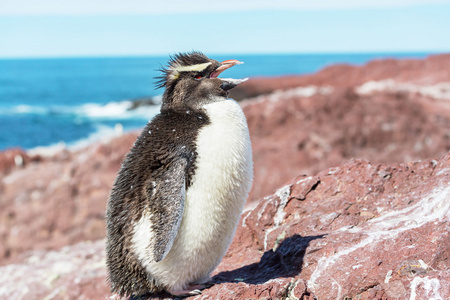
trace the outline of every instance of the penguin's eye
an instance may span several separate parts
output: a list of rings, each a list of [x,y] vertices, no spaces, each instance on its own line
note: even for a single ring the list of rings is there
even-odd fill
[[[202,75],[198,74],[199,75],[195,75],[194,78],[198,80],[202,79],[204,77]]]

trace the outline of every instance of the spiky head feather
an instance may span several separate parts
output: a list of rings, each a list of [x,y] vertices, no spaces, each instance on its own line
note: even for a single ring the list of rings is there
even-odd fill
[[[195,71],[200,71],[207,67],[211,64],[211,60],[207,56],[202,53],[198,51],[193,51],[186,53],[178,53],[170,57],[169,61],[167,66],[160,69],[162,75],[157,77],[157,82],[156,84],[157,88],[162,88],[167,87],[167,85],[177,79],[180,73],[180,72]]]

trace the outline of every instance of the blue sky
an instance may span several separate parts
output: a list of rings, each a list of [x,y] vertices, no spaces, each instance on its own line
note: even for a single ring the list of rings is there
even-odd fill
[[[139,55],[165,55],[181,51],[200,50],[208,54],[249,53],[383,52],[450,52],[450,0],[369,1],[343,0],[292,1],[278,0],[243,1],[239,0],[215,1],[202,0],[198,1],[175,0],[169,1],[125,0],[0,0],[0,57],[45,57]]]

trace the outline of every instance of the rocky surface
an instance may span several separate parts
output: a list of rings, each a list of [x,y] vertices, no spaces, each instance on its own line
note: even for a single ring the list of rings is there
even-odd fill
[[[441,155],[450,149],[450,55],[438,55],[421,61],[399,60],[375,61],[361,67],[349,66],[332,66],[312,75],[294,77],[250,80],[247,86],[241,87],[252,92],[253,85],[267,89],[273,93],[242,101],[249,125],[254,150],[255,178],[249,201],[257,199],[274,192],[280,185],[298,174],[314,174],[325,168],[337,165],[351,158],[363,158],[377,163],[409,162]],[[284,91],[275,89],[288,88]]]
[[[340,89],[321,87],[301,87],[293,90],[281,91],[249,100],[245,100],[243,104],[250,128],[254,157],[255,180],[250,196],[251,200],[258,199],[274,192],[278,187],[291,178],[299,174],[314,174],[325,168],[338,165],[352,158],[365,158],[375,163],[410,162],[415,160],[439,156],[450,149],[450,99],[439,99],[411,91],[376,90],[369,93],[360,87]]]
[[[0,175],[6,175],[17,167],[23,167],[27,164],[30,163],[31,159],[29,155],[23,150],[18,148],[12,148],[14,149],[9,149],[0,153]],[[34,161],[38,161],[41,159],[37,156],[32,158]]]
[[[377,165],[361,160],[353,160],[338,167],[329,169],[310,177],[300,176],[271,196],[260,201],[255,208],[244,214],[235,239],[215,278],[219,284],[208,290],[209,295],[220,294],[232,299],[233,293],[242,293],[242,298],[282,298],[287,296],[291,299],[385,299],[445,299],[450,298],[450,154],[440,159],[407,164]],[[244,289],[235,289],[237,281]],[[204,296],[196,299],[209,299],[205,292]]]
[[[14,158],[19,154],[29,158],[24,159],[25,163],[18,166],[13,170],[9,169],[8,174],[1,176],[0,185],[0,265],[14,261],[22,253],[29,250],[42,250],[57,249],[63,246],[87,240],[96,240],[105,236],[105,224],[104,219],[106,202],[118,169],[125,154],[136,138],[136,133],[122,136],[105,143],[99,143],[74,152],[62,151],[51,157],[27,156],[21,152],[10,154],[8,150],[3,156],[10,166],[14,165]],[[40,162],[27,162],[34,160]]]
[[[214,285],[191,299],[449,299],[450,292],[450,153],[437,160],[430,160],[407,164],[372,164],[363,160],[352,160],[340,166],[323,171],[314,176],[299,176],[270,196],[263,199],[253,208],[243,214],[234,240],[226,256],[213,275]],[[56,251],[28,253],[21,263],[0,267],[0,297],[12,299],[121,299],[116,296],[110,296],[107,289],[104,255],[104,240],[93,243],[85,242]],[[170,299],[169,295],[159,295],[159,299]]]
[[[333,298],[331,293],[356,299],[424,299],[448,296],[449,277],[448,272],[448,210],[448,155],[438,161],[432,160],[450,151],[450,55],[439,55],[420,61],[376,61],[361,67],[333,66],[313,75],[248,81],[246,89],[255,97],[241,102],[249,123],[254,153],[255,179],[248,206],[253,209],[245,213],[233,245],[216,272],[215,285],[197,299],[221,295],[254,298],[278,298],[288,295],[293,299]],[[0,297],[36,299],[94,299],[109,297],[105,277],[103,248],[105,207],[109,192],[123,157],[136,139],[135,132],[74,151],[64,150],[48,155],[12,149],[0,153],[0,270]],[[252,94],[252,85],[261,87]],[[371,162],[355,160],[351,158],[364,158]],[[282,189],[276,189],[297,178]]]
[[[64,247],[56,251],[35,251],[29,252],[20,263],[7,265],[0,268],[0,299],[43,299],[47,300],[54,299],[108,299],[110,294],[108,285],[106,279],[106,273],[104,249],[104,240],[100,240],[95,242],[82,242],[75,245]]]

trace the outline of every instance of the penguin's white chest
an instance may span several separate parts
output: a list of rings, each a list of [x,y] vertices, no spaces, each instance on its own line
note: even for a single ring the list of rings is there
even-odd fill
[[[181,225],[183,231],[190,235],[195,232],[200,243],[204,240],[214,239],[217,244],[217,239],[226,239],[228,244],[234,233],[235,229],[250,189],[253,177],[252,153],[250,139],[246,119],[239,105],[233,100],[229,100],[211,103],[204,107],[210,119],[210,124],[202,128],[197,139],[197,159],[192,184],[187,190],[185,211]]]
[[[246,120],[241,108],[233,99],[206,104],[204,108],[211,122],[201,129],[196,141],[197,155],[194,174],[191,185],[187,190],[183,218],[173,246],[167,256],[160,262],[153,266],[153,275],[170,286],[181,287],[193,281],[198,282],[205,281],[213,269],[219,264],[231,242],[252,183],[253,171],[251,144]]]

